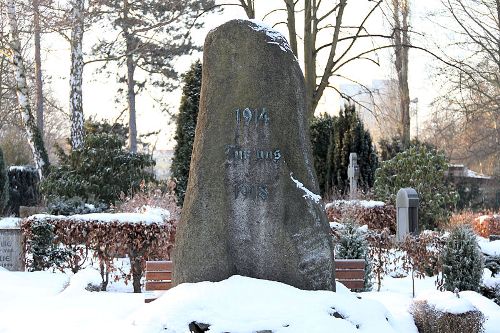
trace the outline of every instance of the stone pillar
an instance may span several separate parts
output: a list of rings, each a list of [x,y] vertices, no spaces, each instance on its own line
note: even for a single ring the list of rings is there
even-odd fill
[[[357,185],[359,177],[359,167],[357,163],[357,154],[355,153],[350,153],[349,158],[348,175],[350,186],[350,199],[355,199],[357,196]]]
[[[309,137],[305,97],[304,79],[299,65],[285,38],[279,32],[250,21],[233,19],[208,33],[204,46],[203,73],[199,112],[191,162],[190,175],[180,222],[178,226],[173,257],[174,265],[174,284],[203,281],[219,281],[236,274],[251,277],[283,282],[302,289],[335,290],[333,247],[323,206],[318,195],[319,189],[315,175]]]

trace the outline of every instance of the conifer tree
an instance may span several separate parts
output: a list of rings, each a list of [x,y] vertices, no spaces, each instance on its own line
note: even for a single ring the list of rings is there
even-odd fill
[[[327,174],[325,188],[327,193],[335,190],[341,193],[346,193],[349,187],[349,183],[347,173],[350,153],[357,153],[360,173],[358,185],[360,189],[365,191],[372,187],[375,179],[374,175],[378,165],[378,159],[369,133],[364,127],[355,110],[354,106],[347,106],[343,111],[341,110],[338,117],[334,119],[333,134],[329,145],[327,163]]]
[[[335,118],[326,113],[324,113],[317,117],[313,118],[310,127],[310,135],[313,153],[314,165],[320,189],[321,196],[325,195],[326,186],[327,166],[328,148],[333,134],[333,130]]]
[[[443,254],[443,270],[444,286],[446,290],[454,291],[456,287],[459,291],[467,290],[478,291],[482,278],[484,262],[483,256],[479,249],[475,235],[469,227],[465,226],[459,226],[451,232]]]
[[[199,103],[201,87],[202,69],[201,63],[199,60],[192,64],[191,68],[184,74],[183,79],[184,84],[183,89],[183,93],[177,121],[176,133],[174,138],[177,143],[174,151],[174,155],[171,168],[173,176],[177,184],[175,189],[179,203],[182,206],[188,182],[191,157],[199,108]]]

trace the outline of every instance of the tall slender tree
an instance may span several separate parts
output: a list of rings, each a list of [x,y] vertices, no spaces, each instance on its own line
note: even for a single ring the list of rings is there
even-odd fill
[[[129,149],[133,152],[137,151],[136,96],[149,83],[167,90],[172,90],[174,81],[178,76],[173,61],[180,56],[187,54],[196,48],[192,42],[189,29],[203,26],[196,19],[205,11],[214,6],[214,0],[204,0],[200,1],[190,0],[185,1],[171,0],[156,1],[152,0],[139,1],[129,0],[118,1],[110,0],[100,0],[98,3],[110,21],[116,35],[109,34],[110,38],[103,40],[95,47],[94,51],[99,54],[99,58],[92,61],[106,61],[104,62],[116,61],[120,69],[124,69],[125,74],[120,75],[120,82],[126,83],[126,91],[129,116]],[[138,72],[147,73],[139,76]]]
[[[35,165],[41,179],[48,172],[49,162],[48,157],[40,130],[37,126],[31,109],[26,78],[26,71],[21,51],[21,46],[17,22],[15,5],[14,0],[7,0],[6,4],[10,31],[10,54],[13,67],[14,75],[16,79],[16,90],[20,112],[23,123],[32,152]]]
[[[43,90],[41,52],[41,35],[40,12],[40,0],[33,0],[33,25],[34,41],[35,69],[35,73],[36,111],[36,115],[37,125],[43,137],[44,129],[44,104]]]
[[[180,205],[182,205],[187,187],[189,175],[191,157],[199,108],[199,102],[201,89],[202,69],[201,63],[198,59],[183,76],[184,86],[177,121],[176,131],[175,135],[176,145],[172,162],[172,175],[176,181],[176,186],[175,190]]]
[[[84,29],[84,0],[72,0],[71,3],[71,59],[70,82],[70,98],[71,132],[71,145],[73,150],[78,150],[82,148],[84,143],[84,124],[83,101],[82,94],[83,72],[84,63],[83,60],[83,51],[82,49]]]
[[[391,3],[389,4],[392,15],[392,19],[390,23],[392,26],[392,32],[394,44],[395,68],[397,73],[397,77],[399,97],[399,104],[401,125],[400,126],[400,134],[404,149],[410,147],[410,97],[408,80],[409,50],[410,43],[409,32],[410,0],[391,0]]]

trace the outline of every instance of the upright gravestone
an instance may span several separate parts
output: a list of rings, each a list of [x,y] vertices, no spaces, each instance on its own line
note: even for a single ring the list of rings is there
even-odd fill
[[[201,98],[188,185],[181,218],[177,231],[174,253],[174,284],[203,281],[219,281],[236,274],[246,276],[283,282],[304,289],[335,290],[333,248],[326,218],[318,193],[318,186],[315,176],[308,132],[303,75],[296,59],[283,36],[277,32],[251,21],[233,20],[211,31],[205,40]]]
[[[359,167],[357,163],[357,154],[355,153],[350,153],[349,157],[348,174],[349,181],[350,185],[350,199],[355,199],[355,198],[357,194],[357,184],[359,177]]]
[[[14,218],[5,218],[0,220],[0,266],[12,271],[20,271],[24,270],[24,258],[22,250],[22,238],[19,223],[20,219]]]

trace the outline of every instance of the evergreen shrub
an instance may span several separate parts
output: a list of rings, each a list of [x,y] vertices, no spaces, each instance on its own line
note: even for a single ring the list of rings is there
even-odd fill
[[[365,267],[364,288],[360,291],[370,291],[372,287],[371,278],[371,263],[368,254],[368,242],[366,238],[366,231],[362,230],[357,222],[353,219],[348,218],[339,222],[344,226],[339,229],[338,236],[335,243],[335,258],[340,259],[365,259]]]
[[[40,202],[39,183],[39,176],[35,166],[12,166],[8,168],[9,190],[9,198],[7,208],[7,215],[13,214],[19,217],[19,206],[35,206]]]
[[[108,205],[113,204],[119,199],[121,194],[131,191],[137,191],[142,181],[153,181],[154,177],[151,168],[155,165],[151,155],[140,153],[131,153],[126,149],[127,129],[124,125],[102,123],[87,121],[85,125],[86,138],[82,150],[73,150],[66,154],[60,146],[57,153],[60,161],[60,165],[51,167],[51,173],[41,182],[41,192],[47,196],[49,203],[56,200],[78,197],[91,204],[103,203]]]
[[[419,230],[435,229],[441,221],[447,221],[450,215],[457,198],[455,191],[446,181],[444,173],[448,167],[444,154],[434,150],[430,150],[424,146],[412,147],[407,150],[400,153],[390,160],[381,162],[381,166],[377,170],[375,174],[375,181],[374,190],[376,198],[385,202],[389,202],[394,205],[396,200],[397,192],[402,188],[410,187],[415,189],[419,196]]]
[[[484,259],[477,243],[476,237],[472,230],[467,226],[459,226],[451,231],[445,246],[442,259],[443,265],[443,270],[444,288],[449,291],[453,291],[457,289],[461,291],[467,290],[478,291],[482,279],[484,263]]]
[[[358,183],[358,189],[362,191],[367,192],[374,184],[374,175],[378,165],[378,158],[375,151],[370,133],[365,128],[356,111],[354,106],[351,105],[340,111],[339,116],[333,117],[323,115],[312,120],[310,127],[311,140],[313,152],[314,163],[321,191],[323,197],[335,194],[342,195],[346,194],[349,189],[349,183],[347,175],[350,153],[357,153],[358,159],[358,164],[360,173]]]

